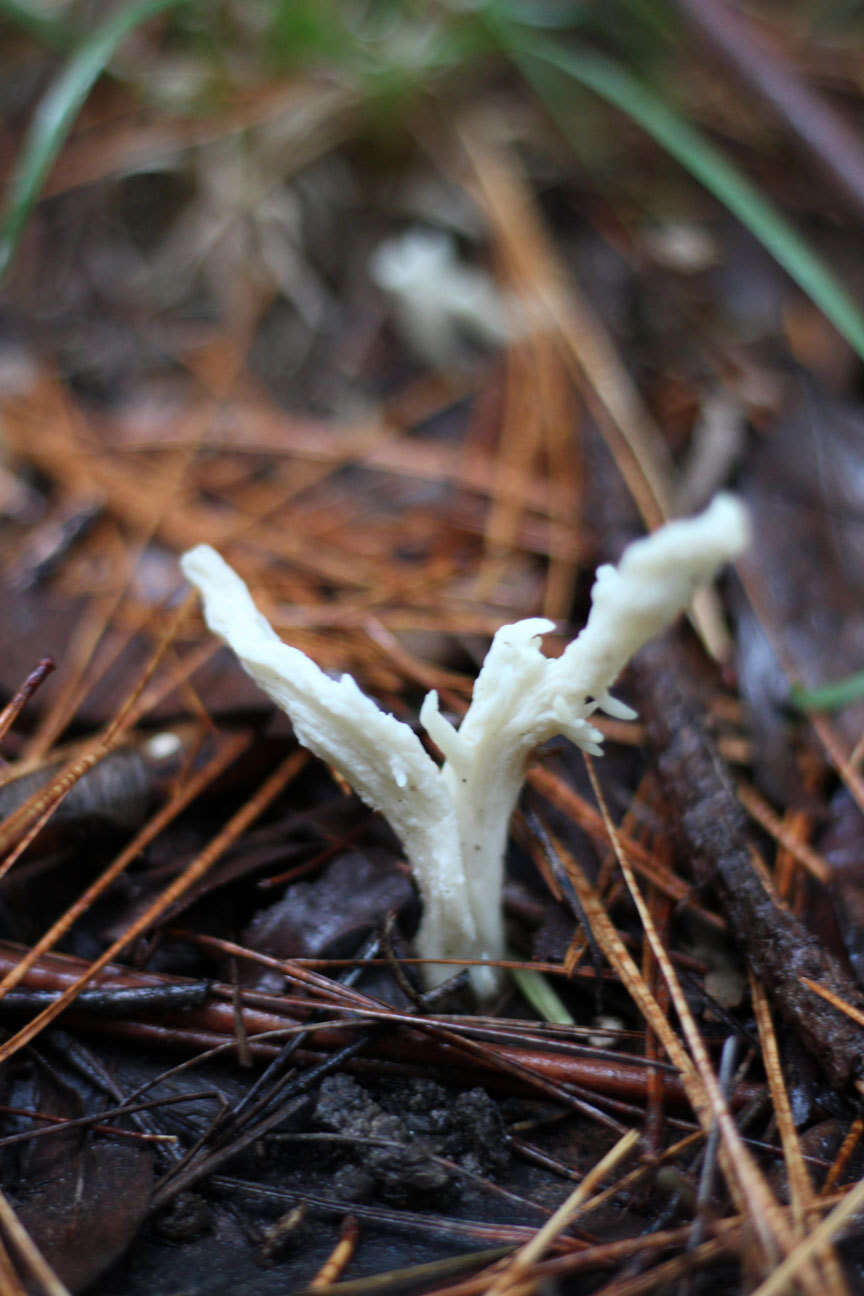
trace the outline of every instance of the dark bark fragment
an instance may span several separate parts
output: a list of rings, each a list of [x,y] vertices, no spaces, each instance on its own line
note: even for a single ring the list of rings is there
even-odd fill
[[[640,709],[650,739],[658,752],[658,763],[682,846],[699,884],[716,886],[731,929],[739,939],[754,974],[761,980],[779,1013],[795,1029],[832,1084],[839,1089],[858,1077],[864,1066],[864,1029],[802,985],[801,978],[814,980],[854,1007],[864,1012],[864,996],[844,968],[789,910],[767,892],[753,865],[746,817],[729,783],[723,765],[705,728],[694,680],[694,657],[679,637],[668,636],[640,652],[637,669]]]

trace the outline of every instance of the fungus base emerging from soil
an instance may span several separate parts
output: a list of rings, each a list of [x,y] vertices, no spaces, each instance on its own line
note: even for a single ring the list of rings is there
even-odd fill
[[[423,917],[416,941],[418,953],[426,959],[502,959],[505,955],[502,903],[503,863],[509,825],[532,749],[550,737],[563,734],[588,753],[602,754],[602,735],[589,721],[595,710],[628,719],[636,714],[608,692],[629,658],[687,607],[694,590],[745,549],[750,532],[745,508],[730,495],[719,495],[705,512],[694,519],[675,521],[628,547],[618,565],[598,568],[587,625],[557,660],[544,656],[539,637],[555,628],[553,622],[537,617],[500,627],[474,685],[473,699],[458,729],[440,713],[436,692],[426,695],[419,720],[446,759],[439,768],[410,726],[381,711],[348,674],[334,681],[301,652],[283,643],[253,603],[246,585],[212,548],[201,544],[180,560],[185,575],[201,592],[207,625],[233,649],[250,675],[292,721],[298,741],[337,770],[365,802],[384,815],[400,839],[422,895]],[[472,967],[474,988],[482,999],[494,992],[500,976],[494,967]],[[453,973],[453,967],[431,963],[426,967],[426,982],[434,985]]]

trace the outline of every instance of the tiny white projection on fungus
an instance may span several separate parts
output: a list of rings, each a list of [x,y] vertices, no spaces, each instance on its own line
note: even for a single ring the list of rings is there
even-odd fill
[[[506,956],[502,908],[503,864],[509,825],[532,750],[547,739],[562,733],[588,753],[602,754],[602,735],[588,720],[597,709],[623,719],[636,715],[608,691],[631,656],[686,608],[695,589],[743,551],[750,539],[747,512],[734,497],[722,494],[697,518],[673,522],[629,546],[617,567],[608,564],[597,569],[588,623],[557,660],[544,656],[539,637],[556,627],[544,618],[527,619],[498,629],[475,684],[472,701],[458,730],[439,711],[436,692],[427,694],[419,719],[446,760],[439,768],[410,727],[378,708],[347,674],[333,681],[302,652],[284,644],[254,604],[244,582],[211,547],[201,544],[180,560],[185,576],[202,594],[206,624],[233,649],[252,678],[290,716],[298,741],[337,770],[365,802],[383,814],[401,841],[423,898],[423,916],[415,943],[421,958],[500,960]],[[500,983],[497,969],[483,966],[470,969],[476,993],[486,999]],[[453,966],[428,964],[426,980],[432,986],[453,974]]]

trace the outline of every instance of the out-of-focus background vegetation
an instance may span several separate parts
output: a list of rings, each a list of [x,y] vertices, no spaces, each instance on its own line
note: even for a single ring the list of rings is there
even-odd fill
[[[452,135],[480,111],[521,158],[536,194],[567,238],[600,234],[598,254],[680,259],[675,274],[697,274],[711,258],[740,283],[715,297],[716,312],[749,317],[749,332],[763,328],[777,306],[749,272],[766,250],[805,294],[781,304],[808,314],[812,301],[860,356],[864,350],[853,241],[864,192],[860,158],[848,155],[859,110],[861,15],[857,5],[725,5],[697,0],[515,3],[195,3],[191,0],[37,6],[6,0],[3,6],[3,160],[7,183],[0,247],[12,298],[52,328],[71,311],[98,355],[78,356],[107,390],[127,372],[111,306],[142,321],[221,313],[234,328],[256,294],[271,292],[284,347],[285,375],[322,318],[350,304],[371,245],[395,225],[419,222],[455,234],[473,254],[488,254],[488,234],[452,168]],[[139,373],[158,336],[135,346]],[[707,246],[729,234],[735,249]]]

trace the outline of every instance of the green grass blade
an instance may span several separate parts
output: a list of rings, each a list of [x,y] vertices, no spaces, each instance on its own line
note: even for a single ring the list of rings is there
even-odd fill
[[[673,156],[744,224],[819,308],[864,360],[864,314],[827,266],[788,221],[726,157],[700,133],[621,66],[592,51],[564,47],[511,27],[507,32],[498,27],[498,39],[503,39],[510,57],[554,112],[561,99],[561,81],[555,72],[580,83],[629,116]]]
[[[806,688],[799,684],[794,684],[790,690],[790,700],[795,707],[807,711],[816,711],[835,710],[857,701],[864,697],[864,671],[854,674],[834,683],[812,688]]]
[[[574,1020],[563,1004],[550,982],[543,974],[523,968],[511,968],[511,974],[524,998],[528,1001],[542,1019],[553,1024],[574,1025]]]
[[[173,7],[186,0],[138,0],[108,17],[102,25],[81,41],[63,70],[46,93],[36,111],[11,179],[0,229],[0,276],[8,269],[29,216],[40,195],[48,174],[76,117],[94,84],[109,63],[121,41],[137,26],[166,9]]]

